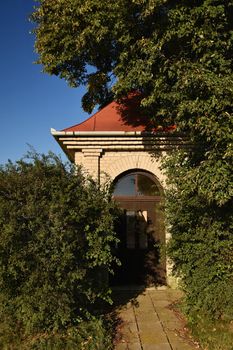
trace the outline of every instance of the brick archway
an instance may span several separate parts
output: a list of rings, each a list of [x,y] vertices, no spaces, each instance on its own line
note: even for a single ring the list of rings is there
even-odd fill
[[[129,171],[133,169],[141,169],[142,171],[146,171],[154,175],[157,180],[162,188],[164,187],[165,177],[160,168],[161,164],[160,160],[154,158],[147,152],[141,152],[137,154],[137,152],[109,152],[102,157],[100,161],[100,174],[104,182],[104,174],[107,174],[113,182],[118,176],[119,176],[125,172]]]

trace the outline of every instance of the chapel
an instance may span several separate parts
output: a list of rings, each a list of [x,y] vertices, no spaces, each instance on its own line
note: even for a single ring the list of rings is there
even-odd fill
[[[114,285],[142,285],[147,286],[168,285],[173,286],[175,281],[171,275],[171,265],[165,255],[161,252],[169,238],[169,232],[165,231],[164,218],[164,189],[166,185],[166,179],[161,169],[161,156],[175,148],[183,145],[184,139],[176,132],[174,127],[164,129],[154,127],[150,119],[140,114],[138,95],[132,95],[121,101],[113,101],[83,122],[59,131],[51,129],[52,134],[72,163],[82,166],[83,170],[100,183],[109,180],[113,183],[113,197],[119,204],[122,214],[118,224],[117,231],[120,241],[115,250],[122,263],[116,270],[114,276],[110,282]]]

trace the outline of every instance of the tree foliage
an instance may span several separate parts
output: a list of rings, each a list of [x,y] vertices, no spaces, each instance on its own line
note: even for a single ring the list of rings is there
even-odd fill
[[[20,160],[14,164],[10,162],[0,168],[0,274],[1,320],[11,320],[12,324],[20,328],[26,336],[41,332],[52,332],[61,331],[79,324],[83,320],[88,320],[93,314],[97,303],[103,300],[110,300],[108,284],[104,274],[108,273],[114,260],[111,251],[111,246],[116,240],[113,229],[114,207],[107,189],[100,189],[97,184],[83,176],[80,169],[74,167],[66,166],[53,154],[40,156],[33,153],[31,160]]]
[[[57,75],[67,80],[70,85],[77,86],[85,84],[88,92],[83,96],[83,107],[90,112],[96,104],[104,105],[113,96],[124,96],[134,89],[139,90],[143,96],[141,107],[157,125],[176,125],[177,129],[188,133],[194,143],[204,143],[204,147],[198,151],[196,172],[204,174],[199,179],[199,188],[209,199],[224,203],[232,194],[232,185],[228,180],[231,175],[231,164],[233,153],[232,132],[233,122],[232,111],[233,89],[232,61],[233,51],[233,1],[205,0],[184,0],[180,1],[168,0],[120,0],[103,2],[99,0],[41,0],[40,5],[32,16],[36,24],[36,49],[39,54],[39,61],[48,73]],[[215,167],[215,177],[210,176],[210,169]],[[200,163],[204,156],[206,163]]]

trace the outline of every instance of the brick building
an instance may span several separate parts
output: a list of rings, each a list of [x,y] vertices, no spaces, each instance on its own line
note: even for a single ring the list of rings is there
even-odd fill
[[[114,197],[123,210],[118,230],[121,242],[115,250],[122,262],[122,266],[116,271],[113,283],[118,284],[144,284],[148,285],[165,284],[174,285],[174,281],[170,273],[171,266],[167,260],[161,255],[159,246],[165,245],[169,237],[169,233],[165,231],[164,224],[163,206],[164,198],[163,191],[165,184],[165,177],[160,168],[162,154],[183,143],[183,139],[171,128],[168,130],[154,129],[147,118],[140,115],[134,97],[127,99],[124,103],[112,102],[82,123],[72,126],[61,131],[51,130],[52,134],[68,157],[72,162],[83,166],[84,171],[101,183],[109,177],[114,185]]]

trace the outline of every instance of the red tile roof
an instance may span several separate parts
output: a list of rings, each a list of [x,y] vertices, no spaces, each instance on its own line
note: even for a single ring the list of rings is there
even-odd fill
[[[83,122],[70,127],[63,130],[64,131],[142,131],[151,130],[150,119],[142,116],[139,109],[140,101],[141,97],[137,94],[132,94],[125,99],[122,103],[114,101],[110,103],[105,107]]]
[[[161,131],[171,131],[175,129],[175,126],[165,128],[159,127],[155,127],[152,122],[150,118],[142,114],[140,107],[140,102],[142,97],[139,93],[135,92],[130,94],[119,102],[114,101],[110,103],[102,109],[89,118],[83,122],[79,124],[74,125],[63,130],[63,131],[68,132],[72,131],[73,132],[79,131],[84,132],[97,131],[101,132],[102,131],[122,131],[126,132],[133,131],[141,131],[139,132],[148,131],[152,132]]]

